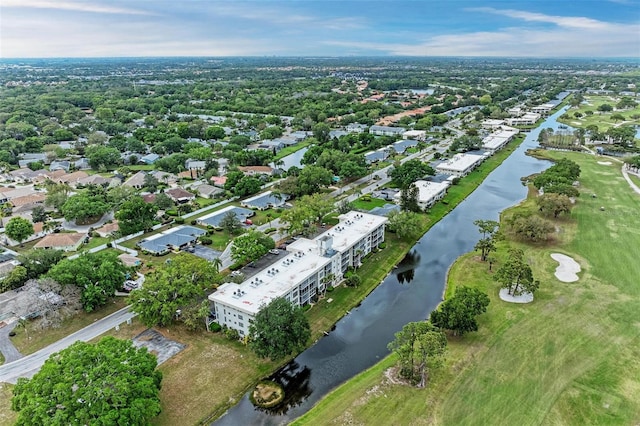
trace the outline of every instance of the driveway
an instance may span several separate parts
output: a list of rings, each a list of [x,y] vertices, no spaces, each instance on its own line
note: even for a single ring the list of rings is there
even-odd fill
[[[89,228],[98,228],[107,222],[114,219],[114,215],[112,211],[104,215],[100,220],[92,224],[84,225],[77,225],[74,223],[64,220],[62,223],[62,227],[67,230],[70,230],[78,232],[88,232]]]
[[[11,341],[9,337],[9,333],[17,326],[18,322],[13,322],[6,325],[0,329],[0,351],[5,359],[5,364],[15,361],[23,357],[21,353],[15,347]]]
[[[199,257],[209,261],[212,261],[220,257],[222,253],[199,244],[194,246],[193,245],[194,252],[190,254],[192,254]]]

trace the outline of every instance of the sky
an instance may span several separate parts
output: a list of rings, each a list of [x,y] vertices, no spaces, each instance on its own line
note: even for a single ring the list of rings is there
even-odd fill
[[[188,56],[492,56],[527,57],[640,57],[640,0],[499,0],[495,1],[463,0],[290,0],[286,1],[196,0],[0,0],[0,58]]]

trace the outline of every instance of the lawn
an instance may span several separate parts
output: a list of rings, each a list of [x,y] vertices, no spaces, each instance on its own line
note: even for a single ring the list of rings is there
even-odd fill
[[[354,208],[361,210],[365,210],[369,211],[377,207],[381,207],[391,202],[378,198],[371,197],[370,195],[368,196],[364,196],[359,198],[351,203]]]
[[[0,383],[0,426],[9,426],[14,425],[17,418],[17,414],[11,410],[11,402],[13,385],[6,383]]]
[[[450,338],[448,358],[444,366],[434,373],[427,388],[421,390],[389,383],[382,372],[394,362],[391,356],[334,391],[296,424],[475,424],[636,424],[640,418],[640,346],[638,314],[640,310],[640,290],[635,279],[640,273],[636,255],[640,239],[640,196],[632,192],[620,175],[618,166],[598,165],[597,158],[586,155],[553,152],[553,157],[566,156],[580,163],[583,172],[580,181],[583,194],[595,193],[597,198],[581,197],[570,218],[557,221],[558,233],[550,244],[534,247],[514,243],[526,249],[526,256],[541,284],[534,303],[527,305],[514,305],[503,302],[497,297],[498,289],[485,263],[480,262],[475,252],[462,256],[452,267],[448,277],[449,295],[458,284],[477,286],[489,294],[491,301],[488,312],[480,317],[480,330],[460,338]],[[575,258],[584,267],[577,283],[562,283],[552,275],[557,265],[549,256],[554,252],[562,252]],[[501,243],[498,258],[504,257],[507,243]],[[532,200],[517,209],[533,208]],[[394,413],[381,418],[380,413]]]
[[[586,103],[581,105],[577,108],[570,108],[558,121],[569,125],[573,127],[578,127],[585,128],[590,125],[597,125],[601,132],[605,132],[609,127],[621,124],[621,121],[616,121],[611,119],[612,115],[617,114],[622,114],[625,118],[625,123],[639,125],[640,123],[640,106],[633,108],[624,110],[608,112],[600,112],[596,109],[601,105],[606,103],[614,107],[618,103],[621,98],[613,96],[593,95],[584,95]],[[580,112],[583,116],[579,118],[574,117],[575,112]],[[587,110],[592,111],[594,114],[590,116],[584,115]]]
[[[274,161],[278,161],[286,156],[298,151],[310,145],[310,142],[306,141],[304,141],[294,145],[285,147],[279,151],[278,152],[274,158]]]

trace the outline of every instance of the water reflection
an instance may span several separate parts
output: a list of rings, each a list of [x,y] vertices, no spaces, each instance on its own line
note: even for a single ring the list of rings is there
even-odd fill
[[[416,250],[411,250],[405,257],[398,265],[394,272],[398,281],[401,284],[410,283],[413,281],[415,274],[415,268],[420,262],[421,258],[421,254]]]
[[[256,409],[277,415],[286,413],[289,409],[300,405],[312,393],[312,389],[310,385],[311,370],[306,365],[302,367],[297,362],[292,361],[269,378],[282,386],[285,393],[285,397],[282,403],[275,407],[267,409],[256,407]]]

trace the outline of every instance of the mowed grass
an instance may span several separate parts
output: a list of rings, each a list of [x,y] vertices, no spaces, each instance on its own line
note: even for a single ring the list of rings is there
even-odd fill
[[[620,165],[600,165],[594,156],[553,152],[554,157],[565,156],[580,163],[583,171],[580,181],[582,194],[570,218],[557,221],[558,231],[552,243],[535,247],[512,243],[523,248],[541,286],[534,302],[528,305],[507,304],[498,298],[498,288],[486,264],[479,261],[477,253],[470,253],[460,258],[451,268],[448,282],[450,294],[457,285],[476,286],[486,290],[492,300],[487,313],[479,318],[480,330],[460,338],[450,338],[446,364],[434,373],[427,388],[420,390],[390,383],[383,373],[394,362],[391,356],[334,391],[295,424],[383,424],[406,425],[423,424],[470,425],[554,424],[561,425],[604,424],[637,424],[640,420],[640,313],[640,264],[637,260],[637,249],[640,244],[640,195],[633,193],[620,175]],[[554,251],[570,255],[581,264],[580,281],[573,283],[562,283],[553,276],[557,263],[549,257]],[[498,258],[504,258],[506,243],[501,243]],[[533,208],[533,201],[528,201],[522,208]]]
[[[640,124],[640,110],[640,106],[623,110],[617,110],[609,112],[601,112],[596,109],[603,104],[608,104],[615,108],[616,104],[621,100],[621,97],[610,95],[585,95],[584,97],[587,104],[582,104],[577,108],[573,107],[568,110],[558,121],[569,125],[573,127],[578,127],[585,128],[590,125],[597,125],[600,131],[604,132],[612,126],[622,125],[622,121],[617,121],[610,118],[615,114],[620,114],[625,117],[624,124]],[[574,117],[574,112],[580,112],[583,116],[579,118]],[[589,116],[584,114],[587,110],[591,111],[595,114]]]
[[[0,383],[0,426],[7,426],[14,425],[16,421],[17,417],[17,413],[11,410],[11,401],[12,395],[13,385],[6,383]]]

